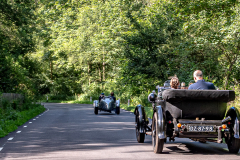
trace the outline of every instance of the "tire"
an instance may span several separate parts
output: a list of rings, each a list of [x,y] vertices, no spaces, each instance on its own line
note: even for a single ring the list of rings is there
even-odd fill
[[[159,125],[158,127],[157,122],[157,113],[154,113],[154,115],[152,123],[153,123],[152,126],[152,141],[153,149],[154,153],[162,153],[164,144],[164,139],[160,139],[159,140],[158,135],[157,133]]]
[[[115,112],[116,114],[120,114],[120,107],[116,107],[116,111]]]
[[[144,143],[145,137],[145,133],[140,133],[139,128],[140,128],[139,115],[140,114],[136,114],[136,123],[135,121],[136,125],[136,136],[138,143]]]
[[[98,107],[94,107],[94,112],[97,116],[98,112]]]
[[[136,135],[138,143],[144,143],[145,138],[145,134],[144,133],[140,133],[137,131],[136,130]]]
[[[229,150],[229,153],[238,153],[238,152],[240,148],[240,139],[237,139],[233,137],[231,138],[227,141],[227,145]]]

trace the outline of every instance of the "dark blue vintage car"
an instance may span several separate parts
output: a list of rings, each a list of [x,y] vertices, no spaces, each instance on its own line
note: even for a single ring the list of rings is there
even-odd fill
[[[106,96],[108,97],[104,97],[100,102],[98,100],[94,100],[93,105],[94,109],[94,113],[97,114],[98,114],[98,111],[105,111],[111,113],[113,111],[115,111],[116,114],[120,114],[120,101],[118,100],[117,99],[115,103],[114,99],[110,96]]]

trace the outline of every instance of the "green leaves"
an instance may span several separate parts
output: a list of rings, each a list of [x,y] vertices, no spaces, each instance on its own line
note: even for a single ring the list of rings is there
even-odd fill
[[[174,1],[154,0],[148,1],[124,0],[107,0],[101,1],[93,0],[89,1],[85,0],[47,0],[35,2],[29,0],[24,2],[15,0],[3,0],[0,5],[0,69],[1,73],[0,80],[0,91],[14,92],[23,91],[36,96],[47,93],[63,95],[70,95],[94,90],[98,92],[119,88],[119,93],[129,92],[126,96],[144,94],[155,88],[155,85],[161,84],[171,76],[176,74],[180,80],[188,83],[192,78],[193,70],[200,69],[204,71],[204,76],[219,86],[227,87],[236,83],[240,79],[239,62],[239,21],[239,2],[232,0],[215,0],[211,1],[203,0],[184,0]]]

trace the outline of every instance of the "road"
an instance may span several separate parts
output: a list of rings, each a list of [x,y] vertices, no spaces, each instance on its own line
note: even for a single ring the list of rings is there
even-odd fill
[[[218,160],[223,159],[227,159],[231,160],[236,159],[240,160],[240,151],[237,155],[228,153],[227,146],[224,144],[219,144],[208,142],[204,144],[186,139],[178,139],[174,142],[168,142],[164,145],[163,154],[154,154],[151,145],[151,137],[147,136],[144,144],[137,143],[135,136],[134,119],[134,114],[130,112],[122,110],[121,111],[120,115],[103,112],[99,112],[99,116],[94,114],[92,105],[80,104],[68,104],[46,103],[45,106],[48,109],[43,113],[21,126],[14,132],[5,137],[0,139],[0,159],[8,160],[15,159],[23,160],[44,159],[62,160],[93,159],[167,159],[165,160],[180,159],[205,159],[203,160],[214,159]]]

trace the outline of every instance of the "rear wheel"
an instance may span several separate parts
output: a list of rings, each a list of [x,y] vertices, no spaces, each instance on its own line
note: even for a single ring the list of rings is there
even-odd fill
[[[153,123],[152,126],[152,142],[154,153],[162,153],[163,148],[164,144],[164,139],[159,139],[158,134],[158,130],[159,126],[157,124],[157,113],[154,113],[154,115],[152,123]]]
[[[116,111],[115,112],[116,114],[120,114],[120,107],[116,107]]]
[[[94,107],[94,112],[97,116],[98,112],[98,107]]]
[[[240,146],[240,139],[237,139],[233,137],[231,137],[227,142],[228,148],[230,153],[238,153]]]
[[[136,136],[138,143],[144,143],[145,137],[145,133],[140,133],[140,129],[139,131],[140,127],[139,114],[136,114],[136,120],[135,118],[136,128]]]

